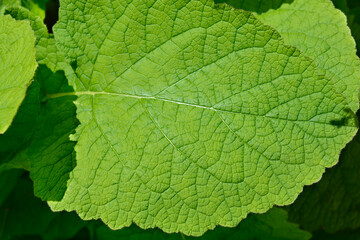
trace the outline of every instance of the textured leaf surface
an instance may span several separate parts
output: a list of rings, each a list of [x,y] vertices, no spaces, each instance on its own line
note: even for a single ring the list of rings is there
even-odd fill
[[[54,72],[59,71],[64,71],[67,78],[72,82],[74,82],[74,71],[72,67],[69,62],[65,59],[65,55],[60,51],[58,49],[55,44],[55,40],[53,35],[48,33],[48,31],[45,25],[41,19],[28,10],[24,8],[20,7],[16,7],[12,8],[8,8],[4,13],[10,15],[14,18],[18,20],[25,20],[29,21],[32,28],[35,34],[36,38],[36,58],[39,64],[44,64],[50,69]]]
[[[356,54],[355,42],[351,35],[350,29],[348,28],[345,15],[340,11],[335,8],[330,0],[296,0],[291,4],[283,4],[280,9],[270,11],[258,16],[261,20],[277,29],[283,37],[286,43],[295,46],[315,60],[317,66],[325,70],[327,76],[334,80],[337,91],[343,94],[347,99],[353,112],[356,112],[359,107],[359,100],[358,96],[360,87],[360,61]]]
[[[303,228],[312,231],[320,229],[324,229],[330,233],[350,228],[353,229],[360,227],[360,138],[360,133],[352,140],[342,152],[338,165],[333,168],[328,170],[320,182],[312,186],[306,187],[294,204],[290,206],[289,215],[292,221],[300,223]]]
[[[72,139],[78,141],[76,146],[77,164],[70,176],[68,188],[62,201],[50,203],[54,210],[76,210],[83,219],[100,218],[112,228],[121,228],[134,222],[143,228],[158,227],[167,232],[181,232],[191,235],[200,235],[217,225],[234,226],[250,212],[265,212],[275,204],[282,205],[292,203],[304,185],[319,181],[325,167],[335,165],[340,151],[356,132],[354,119],[343,97],[335,93],[330,80],[319,75],[313,62],[293,47],[285,45],[277,32],[260,22],[248,12],[236,11],[225,5],[217,6],[211,1],[134,1],[130,2],[116,1],[98,3],[94,0],[83,2],[63,0],[61,4],[60,19],[55,28],[55,36],[60,48],[76,67],[77,80],[73,83],[77,96],[77,116],[81,123]],[[68,94],[50,96],[54,98]]]
[[[113,240],[117,239],[138,240],[182,240],[186,239],[193,240],[197,239],[202,240],[219,240],[217,239],[232,240],[236,239],[247,240],[261,239],[272,240],[305,240],[311,238],[311,234],[307,232],[300,230],[297,225],[287,222],[287,212],[281,209],[275,208],[264,214],[251,214],[235,228],[230,228],[218,227],[214,230],[206,233],[201,237],[191,237],[180,234],[167,234],[158,229],[154,230],[144,230],[134,225],[125,229],[114,231],[105,226],[99,227],[96,231],[96,239],[101,240]]]
[[[9,16],[0,16],[0,93],[1,97],[0,106],[0,134],[5,132],[10,125],[21,103],[25,96],[26,90],[35,72],[37,65],[35,58],[35,39],[34,34],[28,23],[21,21],[17,21]]]

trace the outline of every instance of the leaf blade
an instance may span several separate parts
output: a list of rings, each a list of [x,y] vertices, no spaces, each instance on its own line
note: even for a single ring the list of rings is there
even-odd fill
[[[68,59],[77,63],[76,73],[78,80],[73,82],[77,100],[77,114],[80,124],[72,138],[76,141],[77,165],[71,173],[67,191],[61,202],[49,202],[53,210],[77,211],[83,219],[100,218],[113,229],[123,228],[134,222],[143,228],[158,227],[167,232],[180,232],[198,236],[217,225],[234,226],[250,212],[265,212],[275,204],[284,205],[292,202],[305,185],[319,180],[325,168],[335,164],[340,151],[355,133],[357,124],[343,97],[335,92],[331,80],[319,74],[313,62],[294,47],[286,46],[277,32],[270,27],[264,25],[249,13],[234,10],[226,5],[216,7],[211,1],[179,1],[174,4],[163,1],[135,1],[127,4],[117,1],[99,6],[94,2],[71,4],[71,0],[64,0],[61,5],[60,20],[54,29],[58,46]],[[337,127],[333,122],[344,118],[349,120]]]

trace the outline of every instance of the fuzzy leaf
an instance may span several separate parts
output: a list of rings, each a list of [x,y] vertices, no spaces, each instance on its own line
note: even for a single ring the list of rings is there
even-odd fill
[[[286,46],[277,32],[259,21],[248,12],[236,11],[225,5],[219,6],[208,0],[192,1],[135,0],[131,2],[117,1],[89,1],[62,0],[59,20],[54,30],[59,49],[74,63],[77,79],[72,82],[77,96],[77,114],[80,124],[72,138],[76,142],[77,165],[72,172],[64,198],[59,202],[49,202],[54,210],[76,210],[83,219],[100,218],[112,228],[122,228],[134,222],[143,228],[158,227],[167,232],[182,232],[189,235],[200,235],[218,225],[235,226],[250,212],[260,213],[269,210],[274,204],[283,205],[293,202],[304,186],[319,180],[325,168],[335,165],[341,150],[357,131],[356,121],[343,96],[336,93],[331,81],[318,73],[314,63],[294,47]],[[48,98],[56,98],[74,93],[52,94]]]

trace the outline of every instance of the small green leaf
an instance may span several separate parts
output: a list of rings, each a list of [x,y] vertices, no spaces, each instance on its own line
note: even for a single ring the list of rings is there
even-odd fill
[[[74,71],[71,66],[70,62],[66,61],[65,56],[61,51],[59,51],[55,44],[55,40],[53,35],[48,33],[47,29],[45,25],[41,19],[28,10],[24,8],[20,7],[14,8],[8,8],[4,13],[10,15],[14,18],[18,20],[25,20],[29,22],[35,34],[36,38],[36,59],[39,64],[44,64],[50,69],[54,72],[59,71],[64,71],[67,78],[73,82],[75,77]]]
[[[0,103],[0,134],[4,133],[9,127],[19,107],[25,96],[26,90],[34,75],[37,65],[35,58],[35,36],[28,22],[22,21],[17,21],[9,16],[0,16],[0,94],[1,98]]]
[[[21,6],[21,0],[0,0],[0,16],[4,14],[4,11],[8,8],[14,7],[18,7]]]
[[[35,15],[39,17],[42,20],[46,19],[45,18],[46,2],[47,4],[48,0],[21,0],[22,4],[22,6],[28,9]]]

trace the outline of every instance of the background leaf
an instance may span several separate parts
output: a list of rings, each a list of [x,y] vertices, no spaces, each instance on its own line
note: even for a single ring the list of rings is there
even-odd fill
[[[3,100],[0,105],[0,134],[4,133],[9,127],[21,103],[25,97],[26,90],[33,77],[38,64],[35,60],[35,39],[34,34],[28,23],[21,21],[17,21],[9,16],[0,16],[0,79],[1,83],[0,88],[0,93]]]
[[[315,60],[318,67],[325,70],[325,74],[333,80],[337,91],[346,97],[353,112],[357,111],[359,107],[359,99],[358,95],[360,87],[360,61],[356,54],[356,49],[355,42],[348,27],[345,15],[340,11],[335,8],[330,0],[319,0],[315,1],[309,0],[296,0],[291,4],[285,4],[280,8],[276,10],[272,10],[259,16],[261,20],[277,29],[284,38],[286,43],[297,47],[307,55]]]

